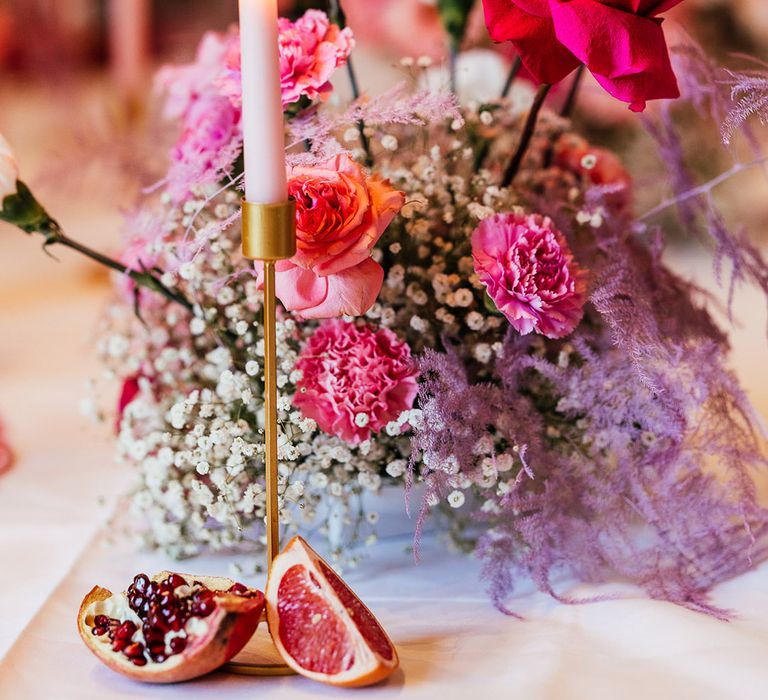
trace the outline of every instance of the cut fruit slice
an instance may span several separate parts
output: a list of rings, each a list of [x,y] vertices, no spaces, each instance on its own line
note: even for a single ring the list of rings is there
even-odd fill
[[[273,562],[266,591],[268,625],[276,647],[288,665],[298,673],[314,680],[342,687],[356,687],[374,684],[389,676],[400,665],[396,649],[376,618],[324,560],[300,537],[294,537]]]
[[[217,669],[238,653],[253,635],[260,621],[264,607],[264,597],[261,592],[222,577],[205,577],[163,572],[151,579],[144,574],[138,574],[125,593],[114,593],[97,585],[86,595],[78,614],[78,627],[81,637],[90,650],[105,664],[117,672],[137,680],[154,683],[172,683],[192,679]]]

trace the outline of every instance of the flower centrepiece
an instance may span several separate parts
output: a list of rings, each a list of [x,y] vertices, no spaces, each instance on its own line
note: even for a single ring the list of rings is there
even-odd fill
[[[417,370],[412,360],[409,346],[387,328],[376,330],[369,325],[361,325],[337,319],[324,321],[308,340],[301,352],[295,368],[302,373],[293,402],[306,417],[315,420],[320,428],[353,444],[358,444],[382,429],[402,413],[412,408],[417,392]]]
[[[295,311],[305,318],[325,318],[345,315],[360,315],[372,307],[383,281],[383,268],[371,258],[372,249],[404,203],[404,194],[377,176],[367,176],[361,167],[344,154],[316,167],[295,167],[289,173],[289,193],[297,202],[297,253],[291,260],[277,262],[276,294],[287,310]],[[262,263],[255,263],[261,277]]]
[[[517,331],[524,335],[534,331],[550,338],[562,338],[571,333],[581,320],[586,288],[585,275],[575,263],[564,237],[554,226],[550,219],[537,214],[528,215],[517,211],[486,218],[476,229],[472,238],[472,247],[475,270],[497,308],[503,313]]]
[[[492,38],[498,42],[511,41],[534,79],[541,83],[556,83],[564,78],[582,63],[587,67],[601,86],[615,98],[629,103],[632,111],[643,111],[647,100],[679,97],[677,82],[672,69],[659,14],[679,4],[683,0],[483,0],[486,22]]]

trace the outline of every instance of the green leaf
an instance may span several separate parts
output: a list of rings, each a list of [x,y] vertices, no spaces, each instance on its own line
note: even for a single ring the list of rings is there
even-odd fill
[[[499,310],[492,298],[491,298],[486,291],[483,296],[483,300],[484,306],[486,310],[495,315],[504,315]]]
[[[39,204],[29,189],[22,181],[17,181],[17,192],[7,196],[3,199],[2,208],[0,212],[0,219],[12,224],[29,233],[46,230],[52,221],[44,208]]]
[[[463,40],[467,27],[469,16],[475,4],[475,0],[438,0],[437,4],[441,20],[445,29],[449,36],[452,48],[458,50]]]

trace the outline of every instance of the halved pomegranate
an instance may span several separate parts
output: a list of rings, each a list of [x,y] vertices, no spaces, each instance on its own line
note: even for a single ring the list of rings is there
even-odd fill
[[[342,687],[356,687],[370,685],[388,677],[399,665],[396,649],[377,619],[325,561],[300,537],[294,537],[274,561],[269,576],[266,593],[269,630],[276,647],[288,665],[298,673],[314,680]]]
[[[85,596],[78,615],[78,627],[81,638],[93,653],[104,663],[117,672],[137,680],[156,683],[172,683],[192,679],[217,669],[237,654],[254,634],[264,609],[264,597],[261,592],[222,577],[205,577],[163,572],[151,578],[138,573],[126,592],[114,594],[109,590],[96,586]]]

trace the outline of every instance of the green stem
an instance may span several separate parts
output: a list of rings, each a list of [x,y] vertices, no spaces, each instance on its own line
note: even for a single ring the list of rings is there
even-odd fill
[[[535,131],[538,116],[549,91],[553,85],[544,83],[540,85],[537,91],[532,105],[526,120],[518,147],[505,171],[502,181],[502,186],[507,187],[511,184],[514,178],[518,173],[524,157],[527,151]]]
[[[170,301],[182,305],[189,313],[194,313],[194,306],[183,294],[174,291],[165,286],[158,277],[147,271],[137,271],[129,268],[123,264],[88,247],[66,236],[54,221],[55,228],[53,231],[40,231],[46,235],[46,246],[58,244],[76,251],[80,253],[103,266],[130,277],[137,285],[158,293]]]

